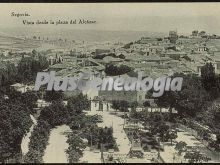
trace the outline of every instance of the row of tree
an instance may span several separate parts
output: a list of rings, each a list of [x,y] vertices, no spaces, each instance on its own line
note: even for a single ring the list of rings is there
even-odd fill
[[[34,107],[36,106],[36,102],[39,97],[39,94],[34,92],[29,91],[25,93],[21,93],[14,90],[9,86],[13,84],[18,82],[22,83],[29,82],[34,80],[37,72],[48,67],[46,57],[40,54],[35,50],[29,54],[29,58],[25,57],[25,53],[18,54],[16,55],[23,56],[21,60],[18,64],[18,66],[12,63],[8,62],[3,64],[3,66],[0,70],[0,107],[1,115],[0,113],[1,118],[0,123],[1,127],[0,132],[0,162],[4,162],[10,159],[16,160],[16,161],[20,162],[21,156],[21,143],[24,136],[29,130],[32,124],[31,120],[30,115],[35,113]]]
[[[0,162],[4,162],[12,158],[19,162],[21,158],[21,143],[24,135],[28,132],[30,127],[31,127],[32,123],[30,116],[30,112],[32,112],[32,102],[23,102],[24,100],[23,99],[29,97],[26,95],[24,95],[16,93],[12,98],[11,100],[10,98],[13,94],[9,94],[9,99],[0,98],[0,112],[1,110],[0,116],[1,120],[0,121]]]
[[[28,163],[42,163],[43,161],[44,152],[48,143],[49,138],[50,134],[51,125],[46,121],[40,120],[38,120],[38,123],[34,128],[30,138],[30,142],[28,145],[29,150],[28,151],[26,155],[24,155],[23,162]]]
[[[25,56],[24,54],[18,54],[18,56],[23,56],[17,65],[17,66],[14,64],[10,62],[7,62],[1,65],[3,65],[5,66],[0,69],[0,84],[1,88],[7,87],[16,82],[17,83],[29,83],[35,81],[35,80],[37,73],[43,70],[48,68],[49,64],[49,63],[45,55],[40,53],[35,50],[33,50],[31,54],[26,57]]]
[[[133,69],[126,65],[122,65],[118,66],[111,64],[107,64],[105,68],[105,73],[110,76],[116,76],[125,74],[130,72],[134,70]]]
[[[176,108],[178,111],[180,115],[194,117],[199,113],[200,113],[202,109],[207,108],[206,104],[211,102],[220,96],[220,91],[219,76],[217,76],[214,72],[213,67],[212,65],[208,63],[202,69],[201,77],[196,76],[198,75],[190,74],[186,75],[182,74],[175,74],[174,77],[179,76],[183,77],[183,83],[181,92],[165,91],[165,92],[162,96],[157,99],[156,102],[159,106],[165,107]]]

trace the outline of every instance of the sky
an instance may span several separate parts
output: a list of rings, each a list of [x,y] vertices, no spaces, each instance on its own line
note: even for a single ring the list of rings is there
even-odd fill
[[[59,29],[72,29],[99,30],[122,31],[142,31],[165,32],[172,30],[176,30],[180,33],[191,33],[191,31],[196,29],[200,30],[204,30],[211,34],[220,34],[220,3],[96,3],[98,4],[92,3],[84,4],[77,3],[67,4],[69,3],[57,4],[54,3],[50,4],[39,4],[35,3],[27,4],[16,3],[10,4],[1,4],[0,9],[1,13],[0,18],[0,28],[17,27],[34,28]],[[95,20],[98,23],[87,25],[57,25],[59,26],[51,25],[23,25],[22,21],[27,20],[31,21],[44,20],[70,20],[81,19]],[[30,14],[30,17],[12,17],[11,12],[18,13],[26,13]]]

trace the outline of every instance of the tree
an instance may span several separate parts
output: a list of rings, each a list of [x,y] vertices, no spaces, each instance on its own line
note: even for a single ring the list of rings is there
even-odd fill
[[[17,82],[30,83],[30,81],[34,81],[36,77],[37,73],[43,70],[48,68],[49,64],[49,63],[45,56],[38,54],[33,50],[33,54],[30,55],[30,57],[23,57],[18,64],[17,69],[17,75],[16,79],[19,81]],[[36,58],[37,57],[39,58]]]
[[[181,155],[182,153],[182,152],[186,151],[186,148],[187,144],[183,141],[181,141],[177,143],[175,147],[176,150],[178,150],[178,154]]]
[[[133,43],[134,42],[131,42],[125,45],[124,46],[123,48],[125,49],[129,49],[130,47]]]
[[[125,59],[125,56],[122,54],[121,53],[118,57],[122,59]]]
[[[113,136],[113,129],[111,128],[106,127],[104,128],[100,128],[96,126],[98,125],[93,125],[93,127],[92,125],[88,131],[90,131],[86,133],[86,137],[88,141],[88,143],[94,145],[92,146],[96,146],[97,145],[99,149],[101,148],[101,144],[103,144],[103,146],[107,149],[115,149],[116,143]]]
[[[129,103],[127,101],[123,100],[113,100],[112,103],[112,108],[116,110],[118,110],[122,112],[127,112],[128,111]]]
[[[128,67],[130,66],[124,65],[116,66],[112,64],[107,64],[105,68],[105,72],[107,75],[114,76],[120,75],[131,72],[133,69],[133,68]]]
[[[90,103],[86,95],[84,95],[81,93],[75,96],[70,97],[68,100],[67,108],[68,108],[69,113],[71,116],[75,114],[79,114],[82,113],[83,110],[85,110],[89,109],[90,105]]]
[[[16,102],[20,104],[23,104],[25,108],[27,111],[27,113],[33,114],[35,113],[34,108],[36,106],[36,102],[38,98],[37,93],[33,91],[28,91],[24,93],[19,92],[14,90],[15,89],[10,89],[10,91],[8,91],[8,95],[11,101]]]
[[[213,141],[209,142],[209,147],[214,148],[215,151],[220,152],[220,145],[218,141],[218,136],[216,141]]]
[[[173,140],[177,138],[178,136],[177,137],[177,132],[172,130],[170,131],[168,131],[166,135],[167,138],[171,140],[171,146],[173,141]]]
[[[189,160],[189,163],[193,163],[204,162],[209,162],[207,161],[211,160],[211,158],[203,154],[202,155],[200,151],[187,151],[185,155],[184,154],[184,158]]]
[[[51,125],[46,121],[44,121],[40,119],[38,119],[38,123],[34,128],[30,138],[30,141],[28,145],[29,150],[27,154],[24,157],[24,162],[27,163],[42,163],[43,161],[44,152],[48,143],[50,133]]]
[[[206,90],[211,92],[213,96],[214,94],[216,98],[216,93],[215,91],[217,90],[212,90],[216,88],[216,82],[215,69],[211,62],[210,63],[206,63],[201,69],[201,77],[202,83],[204,87]]]
[[[34,48],[32,51],[33,58],[34,57],[38,56],[37,55],[37,52]]]
[[[46,121],[50,124],[52,128],[56,126],[63,125],[61,124],[66,124],[69,120],[69,116],[67,108],[66,108],[62,102],[52,102],[54,103],[49,106],[44,108],[41,112],[40,117],[39,115],[39,120]]]
[[[68,149],[66,151],[67,155],[68,153],[68,158],[70,163],[74,163],[78,162],[79,158],[83,155],[83,149],[87,147],[86,146],[81,138],[77,135],[73,133],[70,133],[68,136],[67,142],[69,145]]]
[[[10,100],[0,100],[0,112],[1,110],[0,116],[1,120],[0,121],[0,162],[4,162],[5,160],[9,158],[13,158],[20,154],[21,157],[21,144],[23,137],[29,130],[32,124],[31,117],[30,119],[29,113],[27,113],[26,109],[23,104],[19,104],[18,102],[13,102],[9,99]]]
[[[217,134],[216,137],[216,143],[219,144],[220,144],[220,134]]]
[[[9,62],[2,64],[1,65],[5,66],[1,68],[0,71],[0,84],[2,87],[6,87],[16,82],[17,71],[17,67],[13,64]]]
[[[64,97],[64,93],[61,91],[57,91],[51,90],[53,91],[46,91],[44,97],[45,101],[52,102],[58,102],[56,101],[61,102],[62,101]]]
[[[162,141],[165,141],[165,137],[167,133],[169,130],[169,126],[166,124],[165,123],[161,123],[158,128],[159,135],[162,139]]]
[[[123,112],[127,112],[128,111],[129,103],[127,101],[123,100],[122,100],[118,103],[120,103],[120,109],[119,110]]]
[[[171,110],[173,108],[174,108],[178,111],[178,115],[181,117],[196,117],[202,110],[208,102],[212,100],[211,96],[212,95],[203,88],[201,80],[195,75],[188,75],[178,74],[173,76],[183,77],[183,80],[182,89],[180,92],[166,91],[164,93],[162,97],[157,98],[155,102],[156,102],[158,106],[167,107]]]
[[[220,117],[219,119],[220,106],[218,102],[219,101],[213,101],[215,102],[211,102],[211,103],[206,105],[202,111],[202,112],[197,115],[197,120],[201,123],[208,126],[212,129],[217,131],[217,133],[220,127],[219,121]]]
[[[115,111],[119,110],[120,106],[119,101],[117,100],[113,100],[112,103],[112,108],[116,110]]]
[[[165,141],[166,135],[169,129],[169,126],[164,122],[164,118],[162,114],[158,113],[152,113],[147,120],[148,123],[149,121],[150,127],[150,132],[155,135],[158,134],[159,134],[159,136],[163,139],[161,140]]]
[[[131,108],[130,116],[134,118],[137,118],[138,116],[136,109],[138,105],[138,102],[136,101],[134,102],[132,102],[130,106]]]
[[[145,101],[143,104],[144,107],[150,107],[150,105],[149,101]]]

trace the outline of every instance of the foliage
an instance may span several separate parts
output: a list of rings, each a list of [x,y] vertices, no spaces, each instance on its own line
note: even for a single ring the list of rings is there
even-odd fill
[[[0,84],[3,88],[3,86],[8,86],[16,82],[17,72],[18,72],[17,70],[17,66],[16,68],[15,64],[8,62],[6,63],[1,63],[0,76]]]
[[[118,57],[122,59],[125,59],[125,55],[121,54],[118,56]]]
[[[145,101],[143,104],[144,107],[150,107],[150,105],[149,101]]]
[[[204,162],[209,162],[207,161],[211,160],[211,158],[206,156],[206,155],[201,154],[201,152],[199,151],[187,151],[185,155],[184,154],[184,158],[189,160],[189,163],[193,163]]]
[[[158,134],[162,141],[167,141],[168,138],[167,135],[169,131],[170,127],[165,123],[164,118],[161,114],[154,113],[153,115],[152,113],[148,120],[150,120],[150,132],[155,135]]]
[[[1,110],[0,116],[1,120],[0,121],[0,161],[4,163],[4,160],[8,158],[12,158],[16,155],[21,153],[21,142],[24,135],[28,132],[30,127],[31,127],[32,122],[28,113],[25,106],[22,104],[18,102],[13,102],[10,100],[0,100],[0,112]]]
[[[104,146],[104,148],[109,149],[116,149],[116,144],[115,140],[113,136],[113,130],[112,128],[104,127],[106,128],[101,128],[96,126],[92,126],[91,128],[90,126],[90,132],[86,134],[88,135],[86,137],[88,141],[88,144],[97,145],[99,149],[101,148],[101,144],[105,145]]]
[[[204,87],[206,90],[210,90],[214,88],[212,87],[215,87],[216,82],[215,69],[212,64],[213,63],[206,63],[201,69],[201,77],[202,83]]]
[[[100,54],[93,57],[93,59],[103,59],[103,58],[108,56],[112,57],[117,58],[116,54],[114,53],[109,53],[107,54]]]
[[[133,43],[134,42],[129,42],[131,43],[125,44],[123,48],[125,49],[129,49],[130,47]]]
[[[130,106],[131,108],[130,117],[132,118],[136,118],[136,120],[139,116],[136,110],[137,106],[138,106],[138,102],[134,101],[136,102],[132,102]]]
[[[62,101],[64,97],[64,95],[62,91],[57,91],[51,90],[53,91],[46,91],[45,95],[44,96],[45,101],[52,102]]]
[[[74,130],[77,130],[78,133],[87,127],[90,126],[96,122],[98,116],[94,117],[86,116],[82,112],[82,108],[88,107],[88,102],[87,97],[81,94],[76,96],[71,97],[68,101],[68,106],[64,106],[64,104],[60,101],[54,101],[53,99],[53,103],[49,106],[42,109],[41,113],[38,119],[38,125],[34,129],[30,139],[32,140],[29,144],[29,151],[25,157],[25,162],[32,163],[42,163],[42,158],[45,149],[47,145],[50,131],[53,128],[60,125],[66,124],[70,126],[74,133],[69,135],[68,134],[68,139],[69,147],[66,152],[68,153],[70,163],[71,162],[76,162],[82,155],[82,151],[84,147],[81,139],[75,134]],[[59,93],[57,95],[58,97],[54,97],[55,93],[51,98],[59,98]]]
[[[81,138],[77,135],[73,133],[71,133],[68,135],[68,139],[67,142],[69,145],[68,150],[67,148],[66,152],[68,155],[69,163],[73,163],[78,162],[79,158],[83,155],[83,150],[86,146]]]
[[[48,68],[49,64],[48,59],[47,61],[46,56],[40,53],[39,53],[35,50],[33,50],[32,53],[29,54],[29,57],[24,57],[24,54],[21,53],[17,55],[19,56],[23,55],[22,56],[21,60],[19,61],[18,66],[10,62],[2,62],[1,64],[2,66],[0,70],[0,85],[4,86],[8,86],[16,82],[21,83],[29,83],[35,80],[37,72],[39,72],[43,70]]]
[[[118,110],[122,112],[127,112],[128,111],[129,103],[127,101],[123,100],[113,100],[112,103],[112,108],[116,110]]]
[[[87,110],[89,108],[90,104],[89,100],[87,98],[87,96],[86,96],[81,93],[78,95],[74,96],[70,98],[69,98],[67,107],[70,115],[71,116],[75,114],[79,114],[82,113],[82,110]]]
[[[178,154],[181,155],[182,153],[182,152],[186,151],[186,149],[187,143],[183,141],[181,141],[177,143],[175,147],[176,150],[178,150]]]
[[[23,57],[19,63],[18,66],[18,80],[19,82],[28,83],[35,80],[37,73],[43,70],[48,68],[49,64],[45,56],[41,56],[43,55],[37,53],[37,52],[33,50],[31,57]]]
[[[58,126],[64,124],[65,124],[70,120],[68,120],[69,118],[68,111],[66,107],[65,107],[63,103],[57,102],[55,102],[49,106],[44,108],[41,112],[40,117],[39,115],[39,120],[46,121],[53,127]]]
[[[35,113],[34,108],[36,106],[36,102],[38,98],[37,92],[32,91],[28,91],[24,93],[19,92],[14,90],[15,89],[10,89],[7,94],[8,94],[8,96],[12,102],[20,104],[24,104],[23,105],[27,111],[28,113],[33,114]]]
[[[183,77],[183,82],[182,89],[180,92],[166,91],[164,92],[163,96],[159,97],[155,102],[156,102],[158,106],[167,107],[171,108],[169,109],[175,108],[178,112],[179,115],[183,117],[185,116],[190,117],[194,117],[201,112],[201,110],[205,108],[207,103],[212,100],[211,94],[206,91],[203,87],[202,83],[200,79],[194,75],[184,75],[180,74],[175,76],[179,76]]]
[[[172,130],[170,131],[168,131],[165,136],[167,138],[171,140],[171,146],[173,141],[173,140],[177,138],[178,136],[177,137],[177,132]]]
[[[44,152],[48,143],[50,132],[51,127],[50,124],[45,121],[41,120],[38,120],[38,123],[34,128],[30,138],[29,149],[28,153],[25,155],[24,160],[25,163],[42,163],[43,161]]]
[[[128,67],[130,66],[122,65],[118,66],[111,64],[107,64],[105,68],[105,73],[110,76],[112,76],[123,75],[123,74],[131,72],[133,69],[133,68]]]

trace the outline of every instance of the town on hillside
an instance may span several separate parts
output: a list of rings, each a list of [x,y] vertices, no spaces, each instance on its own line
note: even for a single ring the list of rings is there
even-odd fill
[[[207,162],[219,163],[220,141],[220,53],[220,36],[205,31],[195,30],[189,35],[182,35],[176,30],[170,30],[165,37],[154,37],[144,36],[136,40],[128,42],[92,42],[69,40],[65,38],[52,39],[44,36],[32,36],[16,37],[0,36],[0,54],[1,58],[0,73],[1,94],[0,103],[0,133],[0,162],[5,163],[93,163],[203,163]],[[104,78],[109,77],[137,77],[138,72],[143,72],[145,77],[157,78],[162,76],[169,77],[183,77],[182,91],[165,91],[161,97],[152,97],[152,91],[98,91],[91,89],[83,91],[78,90],[70,91],[47,91],[46,86],[42,86],[38,92],[34,90],[37,72],[49,72],[55,70],[56,76],[67,77],[75,77],[82,73],[92,73],[96,77]]]

